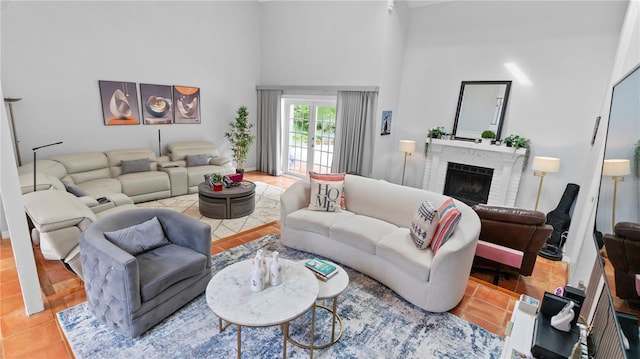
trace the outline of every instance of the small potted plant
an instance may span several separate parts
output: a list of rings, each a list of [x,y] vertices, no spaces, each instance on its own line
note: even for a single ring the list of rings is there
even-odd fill
[[[487,144],[491,144],[491,141],[496,138],[496,135],[494,131],[490,130],[486,130],[481,133],[482,143]]]
[[[439,138],[446,133],[444,129],[444,127],[436,127],[428,130],[428,138],[434,138],[438,139]]]
[[[515,151],[520,148],[524,148],[526,149],[523,161],[522,171],[524,171],[528,164],[530,153],[530,139],[525,138],[518,135],[512,134],[508,136],[503,140],[507,147],[513,147]]]
[[[253,125],[252,123],[248,122],[248,112],[246,106],[241,106],[236,111],[237,115],[234,121],[230,121],[230,130],[224,134],[225,138],[230,142],[233,153],[233,156],[237,164],[236,168],[238,173],[244,173],[243,162],[247,157],[250,147],[256,138],[251,132]]]
[[[436,138],[434,139],[439,139],[446,135],[446,131],[445,131],[444,127],[440,126],[428,130],[427,138],[429,139],[428,143],[425,144],[424,151],[424,156],[426,157],[428,153],[429,144],[431,143],[431,139]]]
[[[217,191],[222,191],[223,187],[223,181],[222,183],[223,177],[220,173],[214,173],[211,178],[212,184],[212,188],[214,192]]]

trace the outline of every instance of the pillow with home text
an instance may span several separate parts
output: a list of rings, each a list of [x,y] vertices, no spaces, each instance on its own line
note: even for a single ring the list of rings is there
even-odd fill
[[[346,209],[344,199],[344,174],[322,174],[314,172],[309,172],[311,185],[309,209],[313,210],[331,212],[338,212],[342,209]]]

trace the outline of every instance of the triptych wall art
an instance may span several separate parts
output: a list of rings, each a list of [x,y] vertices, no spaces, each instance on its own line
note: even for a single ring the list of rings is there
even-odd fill
[[[136,83],[126,82],[104,81],[100,80],[99,85],[103,116],[105,125],[140,125],[140,112],[142,116],[142,123],[146,125],[161,124],[197,124],[201,123],[200,108],[200,91],[199,87],[176,86],[148,84],[140,84],[140,101],[142,112],[139,108]]]

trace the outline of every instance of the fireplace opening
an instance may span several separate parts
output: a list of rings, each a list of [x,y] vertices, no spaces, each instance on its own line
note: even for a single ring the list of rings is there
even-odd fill
[[[457,199],[470,206],[481,203],[486,204],[488,200],[494,169],[481,167],[470,165],[448,162],[444,191],[443,194]]]

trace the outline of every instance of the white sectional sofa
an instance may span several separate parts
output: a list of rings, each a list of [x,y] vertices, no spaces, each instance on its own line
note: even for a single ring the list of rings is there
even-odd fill
[[[310,194],[309,178],[297,182],[284,192],[281,198],[281,241],[286,246],[320,255],[344,264],[370,276],[384,284],[415,305],[431,312],[443,312],[454,308],[463,297],[469,276],[480,231],[480,220],[474,211],[464,203],[454,200],[455,205],[462,213],[453,235],[440,248],[435,255],[430,248],[419,250],[410,235],[409,228],[419,206],[428,199],[437,209],[448,197],[435,193],[354,175],[346,175],[344,182],[346,209],[334,213],[309,210]]]
[[[32,223],[32,239],[39,244],[45,259],[61,260],[82,278],[78,246],[80,233],[91,223],[97,219],[119,211],[134,208],[136,203],[166,198],[193,192],[194,183],[197,192],[197,184],[204,181],[204,173],[236,173],[230,158],[219,156],[216,145],[207,141],[183,141],[167,144],[170,155],[157,157],[153,151],[143,148],[117,149],[100,152],[89,152],[66,154],[37,161],[36,174],[33,173],[33,163],[27,163],[18,169],[26,211]],[[186,156],[203,157],[206,164],[188,163]]]

